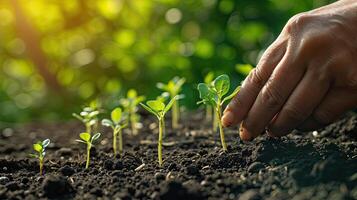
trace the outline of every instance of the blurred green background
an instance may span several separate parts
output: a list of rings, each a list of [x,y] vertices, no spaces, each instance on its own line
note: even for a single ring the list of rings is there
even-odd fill
[[[295,14],[327,4],[332,1],[324,0],[154,0],[1,0],[0,8],[0,124],[7,124],[34,121],[51,121],[71,118],[71,113],[79,111],[82,105],[99,96],[103,99],[104,108],[118,105],[118,99],[130,88],[136,88],[139,93],[151,98],[160,93],[154,84],[159,81],[166,82],[174,76],[186,77],[187,82],[184,87],[185,98],[182,103],[189,109],[196,106],[196,83],[200,82],[209,71],[213,71],[217,75],[223,73],[230,75],[234,86],[240,83],[246,74],[236,64],[248,63],[254,66],[262,52],[277,36],[288,19]]]

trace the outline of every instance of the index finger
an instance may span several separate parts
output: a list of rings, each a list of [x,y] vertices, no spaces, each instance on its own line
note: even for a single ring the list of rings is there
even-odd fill
[[[226,127],[236,125],[240,123],[246,116],[252,106],[258,95],[260,91],[263,87],[271,75],[274,69],[278,64],[283,57],[285,53],[288,42],[277,39],[277,41],[270,46],[265,52],[259,62],[256,68],[252,70],[244,81],[241,88],[239,92],[231,101],[228,105],[224,112],[222,119],[222,124]]]

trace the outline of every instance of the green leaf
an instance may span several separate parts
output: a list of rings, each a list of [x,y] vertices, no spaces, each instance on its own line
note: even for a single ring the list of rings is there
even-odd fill
[[[38,158],[38,155],[34,154],[29,154],[30,157],[34,158]]]
[[[86,111],[82,111],[81,113],[80,111],[80,116],[88,116],[89,114],[90,113]]]
[[[158,117],[159,117],[158,113],[157,112],[146,105],[142,103],[140,103],[141,106],[148,111]]]
[[[74,141],[86,144],[87,143],[82,140],[75,139],[77,140]]]
[[[137,93],[136,90],[132,89],[130,89],[127,93],[127,97],[133,99],[135,99],[137,97]]]
[[[48,146],[50,143],[50,139],[45,139],[42,143],[42,147],[44,148]]]
[[[166,84],[160,82],[156,84],[156,87],[159,89],[166,91],[168,91],[168,88]]]
[[[228,76],[224,74],[219,76],[215,79],[213,84],[215,89],[217,92],[219,97],[221,98],[229,91],[230,85],[230,80]]]
[[[120,122],[122,115],[122,109],[118,107],[119,108],[115,108],[111,113],[111,118],[114,123],[117,124]]]
[[[42,143],[35,143],[37,144],[33,144],[33,149],[38,152],[41,152],[43,149],[42,145],[40,144]]]
[[[179,97],[177,94],[176,96],[171,99],[169,103],[168,103],[164,109],[163,114],[165,115],[166,112],[169,111],[173,104]]]
[[[148,100],[146,104],[152,109],[157,112],[163,111],[165,107],[165,105],[162,101],[158,100],[150,100],[149,102]]]
[[[72,116],[76,118],[81,121],[83,120],[83,118],[77,114],[76,113],[72,113]]]
[[[217,95],[215,93],[207,84],[203,83],[199,83],[197,88],[198,90],[203,103],[207,103],[211,105],[215,105],[217,100]]]
[[[91,140],[91,142],[92,142],[98,139],[101,135],[101,133],[97,133],[94,135],[93,136]]]
[[[101,123],[102,123],[103,126],[109,127],[113,127],[114,125],[112,121],[108,119],[103,119]]]
[[[223,100],[222,99],[221,106],[227,101],[231,99],[240,91],[241,87],[242,86],[237,86],[235,90],[228,96],[226,96]]]
[[[89,117],[92,118],[98,115],[99,113],[99,111],[93,111],[89,113]]]
[[[91,135],[89,133],[85,132],[83,133],[82,133],[79,135],[81,139],[87,142],[89,142],[91,137]]]
[[[175,87],[176,87],[178,91],[181,87],[182,87],[186,80],[185,78],[181,78],[177,80],[176,83]]]

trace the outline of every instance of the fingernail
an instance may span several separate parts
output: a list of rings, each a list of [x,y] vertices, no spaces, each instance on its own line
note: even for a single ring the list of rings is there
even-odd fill
[[[224,112],[222,119],[222,123],[224,127],[228,127],[231,126],[232,122],[233,122],[234,116],[232,112],[228,111],[226,112]]]

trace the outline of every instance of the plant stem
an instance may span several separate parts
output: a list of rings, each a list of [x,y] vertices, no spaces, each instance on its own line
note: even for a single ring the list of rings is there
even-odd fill
[[[218,106],[216,111],[216,115],[219,128],[220,136],[222,147],[224,151],[227,151],[227,146],[225,142],[225,138],[224,133],[223,126],[221,122],[221,108],[222,107]]]
[[[214,116],[213,114],[213,119],[212,124],[213,128],[213,132],[216,132],[217,130],[218,121],[219,115],[218,117],[217,112]]]
[[[122,156],[123,148],[122,132],[122,131],[120,128],[118,132],[119,142],[119,150],[120,158]]]
[[[163,137],[163,133],[164,129],[163,131],[165,124],[164,125],[164,120],[163,118],[159,118],[159,132],[158,147],[158,155],[159,165],[161,168],[162,164],[162,145]]]
[[[113,148],[114,156],[116,156],[117,152],[117,140],[116,135],[117,137],[117,132],[115,129],[113,132]]]
[[[85,124],[86,128],[86,132],[90,134],[91,134],[91,125],[88,123]]]
[[[40,174],[41,176],[43,173],[43,158],[40,157],[39,160]]]
[[[86,167],[85,168],[87,169],[89,167],[90,157],[91,144],[89,143],[87,143],[87,152]]]
[[[177,100],[173,103],[172,110],[172,128],[174,129],[178,128],[179,111],[179,105]]]
[[[130,122],[132,135],[137,135],[136,122],[135,117],[135,113],[132,111],[131,110],[129,114],[130,116]]]

